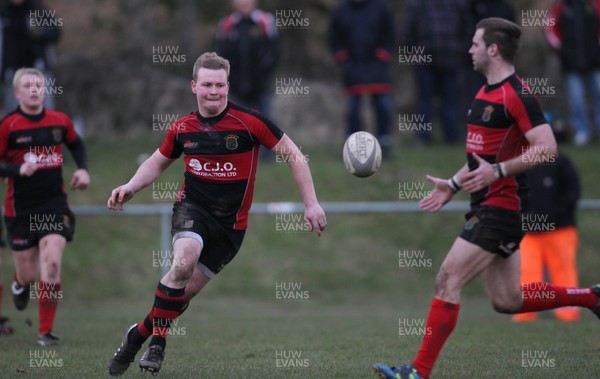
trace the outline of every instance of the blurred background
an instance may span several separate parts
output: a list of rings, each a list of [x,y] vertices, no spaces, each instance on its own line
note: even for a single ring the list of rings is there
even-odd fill
[[[86,139],[135,139],[152,133],[152,114],[165,113],[184,115],[196,107],[189,90],[192,63],[202,52],[215,50],[215,38],[218,21],[232,11],[230,1],[202,0],[90,0],[75,2],[68,0],[46,0],[40,3],[63,21],[60,39],[52,44],[54,52],[53,75],[64,90],[55,107],[83,120]],[[301,145],[327,145],[334,141],[340,144],[345,135],[343,114],[344,102],[341,75],[328,44],[328,28],[332,12],[339,2],[335,0],[302,0],[294,1],[258,0],[258,7],[277,16],[277,12],[291,12],[279,16],[280,20],[303,21],[299,27],[279,27],[281,57],[273,76],[273,87],[277,78],[298,78],[310,91],[310,96],[273,96],[273,118]],[[549,77],[558,95],[542,98],[545,109],[561,117],[565,111],[564,91],[558,58],[552,51],[544,36],[544,26],[525,28],[517,69],[522,77]],[[390,69],[393,77],[393,107],[395,116],[415,109],[416,92],[412,66],[399,64],[398,57],[399,36],[397,31]],[[553,0],[511,0],[517,23],[522,18],[522,11],[548,10]],[[155,62],[153,48],[169,49],[184,58],[172,64]],[[389,2],[396,29],[400,31],[406,0]],[[465,68],[469,69],[470,60],[465,51]],[[395,133],[396,141],[403,138]]]

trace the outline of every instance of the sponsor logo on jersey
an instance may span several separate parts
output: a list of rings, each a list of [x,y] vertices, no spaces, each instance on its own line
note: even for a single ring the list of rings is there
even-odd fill
[[[239,146],[238,141],[238,136],[234,134],[230,134],[225,137],[225,145],[228,150],[236,150],[238,147]]]
[[[491,120],[491,116],[494,110],[493,106],[489,105],[484,108],[484,111],[482,115],[482,119],[484,122],[488,122]]]
[[[194,175],[209,178],[231,178],[237,176],[237,169],[232,162],[206,161],[202,162],[195,158],[194,158],[189,161],[189,165]]]
[[[19,144],[30,144],[32,141],[32,136],[27,136],[23,135],[21,136],[20,136],[16,139],[16,143]]]
[[[25,238],[19,238],[17,237],[12,239],[12,244],[15,246],[24,246],[29,244],[29,239]]]
[[[467,145],[466,143],[467,148],[474,150],[479,151],[483,150],[484,141],[482,133],[475,132],[469,131],[467,134]]]
[[[190,140],[186,140],[183,146],[184,146],[185,149],[194,149],[198,147],[198,142],[194,142]]]

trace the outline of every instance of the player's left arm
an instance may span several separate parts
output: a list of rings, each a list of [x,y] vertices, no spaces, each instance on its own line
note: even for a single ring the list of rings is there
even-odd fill
[[[526,132],[525,136],[529,143],[529,147],[520,155],[505,161],[491,164],[473,152],[473,157],[478,161],[479,167],[474,170],[469,172],[463,177],[462,188],[471,193],[486,187],[499,178],[507,176],[514,176],[525,172],[535,167],[545,163],[550,163],[554,161],[557,153],[557,144],[550,125],[546,123],[537,126]]]
[[[85,145],[82,139],[78,135],[76,139],[69,143],[66,143],[67,148],[69,149],[78,168],[72,175],[70,182],[71,188],[75,189],[84,190],[89,186],[90,182],[90,177],[88,172],[87,153]]]
[[[304,219],[308,223],[310,230],[315,232],[319,237],[327,224],[326,215],[318,201],[307,159],[296,145],[288,136],[284,134],[277,144],[273,147],[272,151],[276,154],[283,157],[285,162],[288,162],[293,176],[299,188],[305,207]]]

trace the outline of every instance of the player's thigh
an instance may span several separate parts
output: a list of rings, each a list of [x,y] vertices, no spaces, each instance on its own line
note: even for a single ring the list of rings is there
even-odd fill
[[[520,309],[522,302],[520,276],[520,266],[521,262],[520,251],[518,250],[506,258],[496,255],[492,263],[483,271],[481,276],[484,288],[495,309],[500,312],[511,313]]]
[[[452,302],[458,302],[457,298],[460,294],[460,290],[475,277],[481,273],[493,260],[495,256],[478,246],[459,237],[454,242],[449,252],[443,262],[436,278],[436,296],[444,300]]]

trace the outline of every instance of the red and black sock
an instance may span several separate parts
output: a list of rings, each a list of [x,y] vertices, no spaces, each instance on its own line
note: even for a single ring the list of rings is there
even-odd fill
[[[130,332],[128,338],[129,342],[134,344],[139,345],[143,344],[152,334],[153,330],[153,318],[154,306],[148,314],[142,321],[138,323],[137,328],[133,328]],[[188,307],[189,302],[184,302],[181,309],[179,315],[183,314]]]
[[[151,324],[152,332],[152,339],[149,345],[159,345],[165,348],[166,344],[166,340],[172,321],[176,319],[185,309],[185,288],[176,289],[167,287],[161,283],[159,283],[155,292],[155,300],[153,310],[151,311],[153,319]],[[144,319],[144,329],[146,327]]]
[[[455,304],[447,302],[437,298],[434,298],[431,303],[430,310],[426,323],[425,335],[422,342],[420,349],[413,363],[420,376],[424,378],[428,378],[438,356],[445,342],[455,328],[457,321],[460,308],[460,304]]]
[[[39,332],[41,336],[52,331],[54,321],[59,301],[62,297],[60,293],[61,287],[61,283],[52,283],[40,281],[37,291],[39,322]]]
[[[577,306],[592,309],[598,305],[599,300],[599,296],[594,293],[591,288],[586,288],[566,287],[554,285],[546,282],[532,282],[521,284],[522,297],[523,301],[521,312],[535,312],[548,310],[566,306]]]

